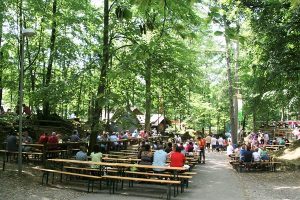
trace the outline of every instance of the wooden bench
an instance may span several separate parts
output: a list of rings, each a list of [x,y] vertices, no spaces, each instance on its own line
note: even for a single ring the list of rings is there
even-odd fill
[[[90,191],[90,187],[92,187],[92,191],[93,193],[94,182],[95,180],[99,180],[100,182],[100,189],[101,187],[101,182],[102,178],[101,176],[97,176],[85,174],[76,173],[64,171],[50,169],[40,168],[35,167],[32,169],[38,170],[42,172],[43,172],[42,179],[42,184],[44,184],[44,180],[46,177],[45,183],[48,184],[49,177],[49,173],[52,173],[52,185],[54,181],[54,174],[60,174],[61,176],[60,182],[61,180],[62,182],[62,175],[65,175],[78,177],[87,178],[88,182],[88,192]]]
[[[185,175],[197,175],[197,173],[195,172],[185,172],[181,174]]]
[[[193,176],[183,175],[177,175],[175,178],[173,174],[166,173],[162,173],[146,172],[127,171],[124,171],[125,175],[133,175],[147,177],[155,177],[164,178],[168,178],[172,180],[175,180],[176,177],[176,179],[181,181],[181,194],[184,190],[184,187],[185,183],[187,188],[188,186],[188,180],[193,178],[191,177]]]
[[[43,153],[39,152],[33,152],[30,151],[26,152],[22,152],[22,156],[24,157],[26,161],[29,161],[30,157],[32,159],[34,159],[38,161],[42,161]],[[3,153],[3,171],[5,170],[5,166],[7,161],[11,160],[11,156],[15,156],[14,157],[18,156],[19,152],[18,151],[14,151],[0,150],[0,153]]]
[[[133,186],[133,182],[141,182],[150,183],[163,184],[167,185],[167,198],[168,200],[171,199],[171,186],[174,185],[180,185],[182,181],[170,180],[153,179],[141,178],[128,177],[118,176],[111,176],[105,175],[107,176],[102,176],[102,178],[106,179],[110,182],[109,183],[110,194],[114,194],[116,189],[117,189],[118,185],[117,186],[118,181],[121,181],[122,183],[122,189],[123,187],[123,181],[129,181],[129,184],[132,188]],[[176,195],[175,190],[175,186],[174,189],[174,196]]]
[[[64,166],[64,169],[68,170],[79,171],[93,172],[97,172],[100,173],[100,170],[96,168],[88,168],[78,167],[68,166]],[[116,169],[105,169],[104,173],[105,172],[107,174],[114,174],[118,173],[118,170]]]
[[[262,169],[266,168],[270,171],[276,172],[276,166],[280,164],[281,164],[281,162],[271,161],[267,161],[249,162],[245,162],[233,161],[229,163],[233,166],[234,170],[235,168],[238,172],[242,172],[245,169],[249,170],[254,169]]]

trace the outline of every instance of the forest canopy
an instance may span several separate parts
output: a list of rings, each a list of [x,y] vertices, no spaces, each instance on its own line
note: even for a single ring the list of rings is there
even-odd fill
[[[145,128],[149,131],[151,114],[160,113],[170,119],[184,123],[187,127],[195,130],[202,129],[223,133],[233,129],[234,96],[239,93],[243,99],[243,110],[238,123],[243,124],[249,129],[256,128],[262,122],[299,119],[300,101],[299,93],[300,79],[300,42],[299,0],[242,0],[238,1],[226,0],[219,1],[207,0],[200,1],[194,0],[105,0],[101,1],[59,0],[0,0],[0,104],[6,109],[15,110],[19,97],[21,49],[21,44],[24,38],[24,103],[29,106],[34,113],[45,119],[54,114],[66,119],[70,114],[74,113],[83,120],[90,122],[92,131],[96,132],[110,124],[108,115],[121,109],[126,110],[136,107],[145,114]],[[31,28],[35,30],[34,37],[22,37],[23,28]]]

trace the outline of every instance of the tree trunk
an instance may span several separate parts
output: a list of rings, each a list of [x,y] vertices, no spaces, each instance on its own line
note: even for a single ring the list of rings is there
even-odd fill
[[[82,92],[83,84],[84,76],[82,76],[80,84],[79,93],[77,103],[76,114],[79,115],[81,100]]]
[[[146,131],[150,131],[151,129],[150,119],[151,117],[151,97],[152,99],[151,92],[151,65],[147,60],[146,65],[146,72],[145,76],[146,88],[146,100],[145,111],[146,109],[145,118],[145,129]]]
[[[3,75],[3,60],[2,43],[3,27],[4,11],[4,1],[1,1],[0,4],[0,106],[2,105],[3,89],[2,77]]]
[[[52,73],[53,62],[55,57],[55,45],[56,37],[57,29],[56,31],[57,25],[56,17],[57,11],[57,0],[53,0],[52,13],[52,24],[50,42],[50,54],[48,62],[47,71],[45,79],[45,86],[46,88],[49,87],[51,81]],[[43,115],[46,117],[50,115],[50,103],[48,98],[45,98],[43,104]]]
[[[232,76],[231,67],[230,48],[230,40],[228,36],[226,35],[225,34],[226,52],[226,57],[227,71],[227,75],[229,87],[228,90],[229,96],[230,114],[230,118],[231,136],[232,140],[235,145],[237,142],[237,131],[235,127],[234,109],[233,98],[233,87]],[[226,31],[229,27],[226,17],[224,15],[223,19],[225,27],[225,29]]]
[[[103,62],[101,70],[100,79],[98,87],[97,93],[94,110],[93,111],[91,130],[92,131],[90,137],[89,153],[90,153],[92,149],[91,149],[96,143],[97,133],[104,127],[101,127],[99,121],[101,114],[102,108],[104,104],[105,98],[105,89],[107,76],[107,72],[109,64],[109,0],[104,0],[104,19],[103,40]]]

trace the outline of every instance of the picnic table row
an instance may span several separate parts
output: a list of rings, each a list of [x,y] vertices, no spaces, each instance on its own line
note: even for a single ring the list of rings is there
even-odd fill
[[[183,192],[185,186],[188,187],[188,180],[192,178],[191,173],[184,167],[155,166],[151,165],[145,165],[125,163],[111,162],[98,162],[84,161],[64,159],[48,159],[47,163],[46,168],[35,168],[43,172],[42,182],[48,183],[49,176],[52,174],[52,181],[53,183],[55,173],[60,175],[60,181],[62,181],[62,175],[75,176],[87,178],[88,184],[88,193],[91,187],[92,192],[93,191],[94,181],[99,181],[99,188],[101,189],[102,185],[102,181],[106,181],[110,192],[112,195],[118,188],[118,184],[121,184],[121,190],[124,186],[124,181],[128,181],[129,187],[133,187],[133,182],[139,182],[155,184],[156,183],[167,186],[167,199],[171,199],[171,187],[174,186],[174,196],[179,195],[179,187],[181,188],[181,192]],[[160,172],[158,173],[148,172],[155,169],[164,170],[169,173]],[[138,171],[136,170],[132,171],[133,167],[135,169],[141,169]],[[167,178],[162,180],[162,177]],[[157,177],[154,180],[153,177]]]
[[[63,142],[65,143],[51,144],[48,143],[44,144],[21,144],[28,150],[22,152],[23,159],[27,162],[32,161],[36,163],[39,162],[45,164],[46,159],[51,158],[70,158],[75,155],[76,152],[80,150],[80,146],[88,147],[88,142]],[[107,153],[109,153],[111,148],[115,143],[122,144],[122,148],[116,148],[115,151],[126,150],[128,145],[138,144],[144,138],[131,138],[129,139],[121,139],[117,141],[98,141],[97,144],[102,145],[106,145]],[[3,171],[5,168],[6,163],[10,160],[16,159],[19,152],[17,151],[7,151],[5,143],[4,142],[3,149],[0,151],[3,155]],[[156,137],[147,138],[152,141],[156,139],[160,139],[161,140],[165,138],[165,136],[160,136]],[[128,157],[129,155],[133,156],[133,153],[128,153]]]
[[[270,155],[269,160],[265,160],[246,162],[240,161],[240,157],[234,154],[230,156],[232,157],[231,158],[230,162],[229,162],[236,171],[241,172],[246,171],[267,170],[275,172],[277,168],[277,166],[281,164],[282,163],[278,161],[274,161],[273,157],[271,157]]]

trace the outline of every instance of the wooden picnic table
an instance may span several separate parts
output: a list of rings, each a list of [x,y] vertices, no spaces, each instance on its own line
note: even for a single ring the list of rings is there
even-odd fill
[[[107,167],[117,168],[119,172],[122,176],[125,176],[125,172],[127,168],[131,168],[150,169],[161,169],[168,170],[173,172],[174,178],[178,179],[178,172],[182,171],[186,171],[187,169],[183,167],[176,167],[162,166],[144,165],[136,164],[120,163],[102,162],[82,161],[78,160],[62,159],[48,159],[48,161],[60,163],[61,165],[61,170],[63,170],[63,165],[67,163],[70,164],[89,165],[98,165],[99,167],[99,171],[101,172],[105,172],[106,169],[107,171]],[[99,173],[102,174],[104,173]]]
[[[129,168],[134,167],[138,168],[151,169],[162,169],[176,171],[184,171],[187,169],[183,167],[176,167],[162,166],[144,165],[140,165],[123,163],[119,163],[101,162],[83,161],[78,160],[64,159],[48,159],[48,161],[63,163],[83,164],[94,165],[106,166],[113,167],[122,167]]]
[[[108,154],[113,155],[115,154],[120,155],[137,155],[138,153],[139,152],[133,153],[135,152],[120,152],[112,151]]]
[[[125,158],[114,158],[104,157],[101,159],[105,161],[109,161],[124,162],[129,162],[129,163],[133,162],[137,162],[141,161],[141,159],[133,158],[123,159]]]
[[[284,145],[266,145],[266,149],[273,150],[280,150],[278,149],[283,148],[286,146]]]

